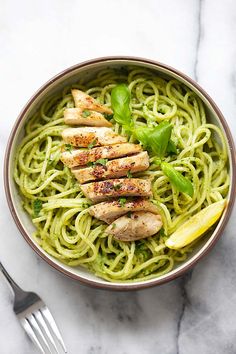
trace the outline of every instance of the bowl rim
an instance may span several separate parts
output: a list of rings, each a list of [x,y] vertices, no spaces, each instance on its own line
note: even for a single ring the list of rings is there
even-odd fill
[[[92,64],[97,64],[106,62],[127,61],[139,64],[150,64],[158,68],[162,68],[184,79],[200,92],[210,104],[222,124],[229,146],[231,152],[230,156],[232,161],[232,180],[236,180],[236,152],[233,138],[227,123],[222,113],[214,101],[206,91],[201,86],[188,76],[180,71],[170,66],[157,61],[140,57],[126,56],[106,56],[84,61],[69,67],[51,78],[34,93],[25,105],[19,114],[12,129],[6,146],[4,164],[4,185],[7,202],[12,216],[18,229],[24,238],[33,250],[53,268],[72,279],[77,280],[86,285],[99,289],[104,289],[122,291],[139,290],[163,284],[175,279],[189,270],[201,260],[212,248],[216,243],[222,234],[232,212],[235,199],[236,188],[236,184],[231,185],[231,197],[228,203],[227,209],[224,215],[224,218],[213,239],[209,243],[206,248],[199,252],[198,256],[188,262],[188,264],[183,266],[173,274],[167,274],[162,278],[151,279],[150,281],[137,283],[133,284],[132,282],[128,283],[113,284],[108,282],[104,283],[85,278],[77,274],[72,273],[56,263],[46,256],[33,242],[31,238],[25,230],[17,214],[12,196],[10,190],[10,178],[9,171],[10,153],[14,139],[15,134],[22,119],[27,111],[41,93],[49,87],[53,83],[60,79],[67,74]]]

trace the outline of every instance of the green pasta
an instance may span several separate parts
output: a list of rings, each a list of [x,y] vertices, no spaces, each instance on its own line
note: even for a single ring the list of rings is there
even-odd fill
[[[221,130],[216,126],[207,122],[203,103],[189,88],[175,80],[166,80],[147,70],[131,67],[127,71],[110,69],[100,71],[94,80],[89,82],[80,81],[72,87],[83,90],[103,104],[111,105],[111,90],[118,83],[127,83],[131,94],[131,110],[134,127],[154,127],[162,121],[168,121],[172,124],[171,141],[175,144],[177,152],[165,156],[164,161],[169,163],[192,182],[194,191],[192,197],[175,189],[163,172],[154,153],[150,153],[150,166],[148,170],[134,175],[152,180],[153,202],[158,208],[163,221],[163,229],[152,237],[134,242],[126,242],[116,241],[112,236],[105,233],[106,224],[90,216],[87,209],[91,204],[82,193],[79,184],[69,170],[60,160],[62,144],[61,131],[67,127],[63,120],[64,108],[74,107],[74,102],[70,93],[71,87],[65,88],[63,92],[47,99],[26,124],[24,137],[17,151],[14,177],[23,200],[23,206],[32,219],[36,229],[34,237],[42,248],[52,256],[73,267],[82,266],[87,268],[98,276],[109,281],[141,281],[157,277],[171,271],[176,263],[185,260],[194,247],[193,244],[178,251],[169,249],[165,245],[165,239],[190,217],[208,205],[227,197],[229,185],[228,160],[226,142]],[[129,142],[135,142],[135,136],[128,132],[111,118],[115,132],[128,135]]]

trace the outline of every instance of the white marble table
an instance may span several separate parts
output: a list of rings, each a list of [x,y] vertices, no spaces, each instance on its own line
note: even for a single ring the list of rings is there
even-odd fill
[[[198,81],[213,97],[223,112],[234,134],[236,130],[236,2],[232,0],[118,0],[82,1],[48,0],[0,0],[0,95],[1,99],[0,140],[0,157],[2,165],[5,146],[10,130],[19,111],[34,91],[49,78],[64,68],[87,59],[107,55],[134,55],[154,59],[174,66]],[[235,210],[223,236],[211,253],[189,274],[166,285],[136,293],[118,293],[94,290],[72,281],[52,269],[32,251],[23,239],[13,222],[7,206],[1,179],[0,188],[0,236],[0,258],[16,281],[23,287],[37,292],[43,297],[57,319],[70,354],[154,354],[231,354],[236,353],[236,266]],[[12,311],[12,295],[4,279],[0,274],[0,354],[33,354],[37,352],[21,328]]]

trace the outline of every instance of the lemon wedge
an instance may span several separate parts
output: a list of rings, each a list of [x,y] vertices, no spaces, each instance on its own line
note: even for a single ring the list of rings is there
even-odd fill
[[[165,243],[168,248],[175,249],[179,249],[189,244],[195,240],[199,237],[215,223],[220,217],[224,209],[226,204],[226,200],[221,200],[221,201],[214,203],[203,209],[188,220],[182,225],[167,239]]]

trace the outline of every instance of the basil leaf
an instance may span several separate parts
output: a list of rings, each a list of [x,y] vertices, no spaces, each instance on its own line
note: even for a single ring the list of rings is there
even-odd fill
[[[153,162],[156,166],[160,166],[162,162],[163,161],[159,158],[154,158]]]
[[[179,191],[187,194],[192,197],[194,191],[193,186],[189,179],[188,179],[185,177],[179,172],[170,164],[166,162],[162,162],[161,164],[161,168],[163,172],[168,178],[175,188]]]
[[[177,149],[175,143],[170,139],[167,146],[166,152],[170,154],[177,154]]]
[[[130,91],[127,85],[125,84],[118,84],[112,89],[111,96],[111,105],[114,113],[113,117],[115,121],[122,125],[123,125],[127,128],[129,128],[134,125],[131,117],[130,102],[130,100],[131,96]]]
[[[149,128],[145,127],[136,129],[135,132],[136,138],[142,143],[145,148],[150,149],[157,155],[160,157],[164,156],[167,150],[168,144],[169,143],[172,129],[172,125],[169,122],[165,121],[160,123],[157,127],[153,128]]]
[[[35,201],[34,199],[33,206],[34,216],[35,218],[38,217],[40,212],[42,208],[42,201],[38,199],[36,199]]]
[[[160,123],[157,127],[155,127],[149,137],[149,144],[151,147],[154,153],[160,157],[162,157],[165,155],[166,151],[170,138],[172,129],[172,125],[168,122],[165,121]]]
[[[152,131],[152,128],[144,127],[140,128],[136,128],[134,134],[135,132],[136,139],[140,141],[145,148],[148,148],[149,144],[149,137]]]

